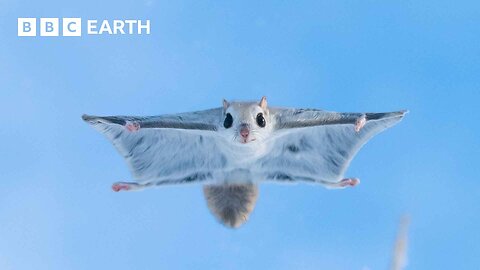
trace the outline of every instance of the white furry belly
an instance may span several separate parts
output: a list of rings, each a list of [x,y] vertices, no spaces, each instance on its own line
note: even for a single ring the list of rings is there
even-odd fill
[[[259,158],[263,157],[268,151],[266,144],[258,143],[256,141],[243,145],[227,145],[221,149],[228,158],[228,166],[223,170],[215,174],[215,178],[220,182],[238,182],[242,183],[256,181],[258,176],[252,173],[252,169]]]

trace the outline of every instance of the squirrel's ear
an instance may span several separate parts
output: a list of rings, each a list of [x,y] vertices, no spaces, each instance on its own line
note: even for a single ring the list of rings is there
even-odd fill
[[[265,96],[263,96],[259,104],[260,107],[265,110],[267,107],[267,101]]]
[[[230,105],[228,101],[225,99],[223,99],[223,107],[225,111],[229,106]]]

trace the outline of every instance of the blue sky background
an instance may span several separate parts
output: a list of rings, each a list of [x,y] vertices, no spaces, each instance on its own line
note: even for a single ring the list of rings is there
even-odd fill
[[[411,219],[408,269],[477,269],[480,263],[479,142],[480,6],[477,1],[277,1],[222,3],[218,1],[25,1],[0,0],[0,145],[0,269],[373,269],[388,269],[400,215],[408,213]],[[259,201],[249,223],[237,230],[228,229],[217,223],[206,207],[200,186],[173,187],[130,193],[113,193],[110,188],[112,182],[132,179],[123,161],[109,142],[80,119],[82,113],[146,115],[182,112],[220,106],[221,99],[257,99],[266,94],[272,106],[311,107],[339,111],[387,111],[407,108],[411,112],[400,124],[376,137],[362,149],[351,164],[347,176],[359,177],[363,182],[357,188],[334,191],[307,185],[261,185]],[[151,36],[83,36],[79,38],[21,38],[17,36],[17,17],[81,17],[85,19],[151,19]]]

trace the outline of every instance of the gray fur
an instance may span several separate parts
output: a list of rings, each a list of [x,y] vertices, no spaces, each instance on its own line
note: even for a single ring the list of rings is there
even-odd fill
[[[278,183],[295,182],[304,182],[323,185],[328,188],[344,188],[343,182],[344,174],[354,156],[363,145],[377,134],[401,121],[407,111],[380,113],[346,113],[332,112],[314,109],[300,109],[267,107],[266,99],[262,98],[261,102],[223,102],[223,107],[200,111],[176,114],[145,117],[137,116],[109,116],[103,117],[84,115],[83,120],[91,124],[109,139],[125,159],[135,178],[135,183],[122,182],[114,184],[114,190],[139,190],[145,188],[173,184],[189,184],[200,183],[204,185],[204,193],[209,209],[225,225],[234,228],[238,227],[246,221],[253,210],[258,196],[258,182],[273,181]],[[257,124],[256,118],[260,114],[264,115],[266,125]],[[224,119],[229,113],[232,118],[232,125],[224,126]],[[138,129],[133,131],[128,127],[133,122],[138,125]],[[245,136],[240,132],[244,128],[250,131]],[[356,130],[360,119],[363,124]]]
[[[251,183],[247,184],[235,184],[213,185],[205,185],[203,188],[205,198],[208,206],[213,215],[222,223],[227,226],[233,228],[237,228],[247,221],[249,216],[253,210],[258,196],[258,186],[254,184]]]

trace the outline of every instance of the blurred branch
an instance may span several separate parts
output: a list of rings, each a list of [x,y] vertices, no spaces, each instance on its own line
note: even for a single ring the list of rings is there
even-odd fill
[[[405,215],[401,219],[394,250],[392,262],[391,266],[391,270],[402,270],[406,266],[407,262],[408,228],[410,222],[410,218]]]

